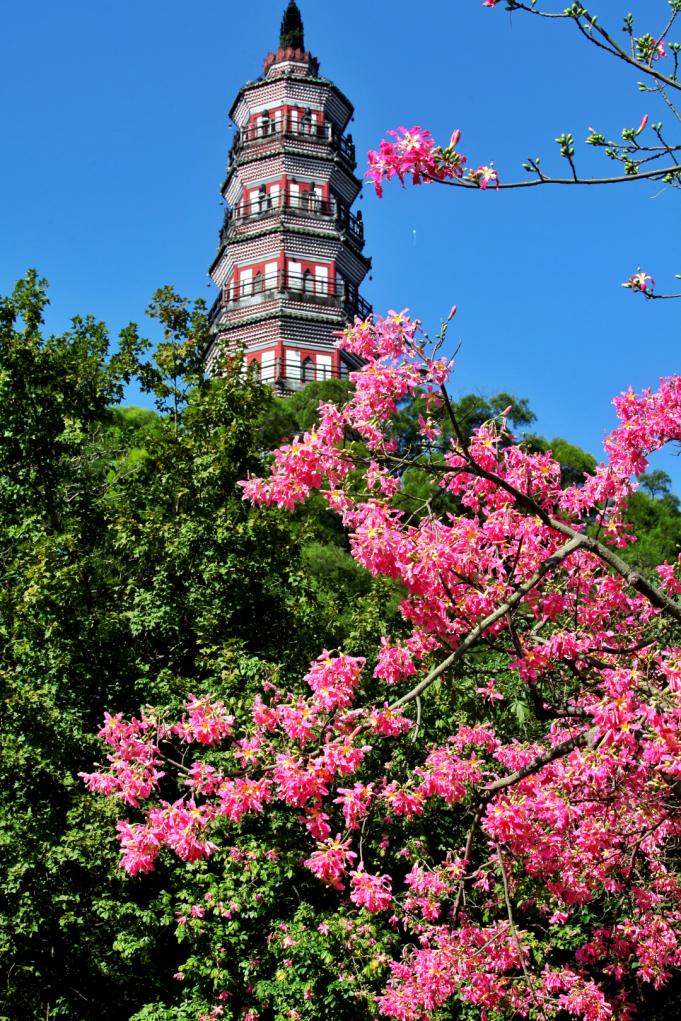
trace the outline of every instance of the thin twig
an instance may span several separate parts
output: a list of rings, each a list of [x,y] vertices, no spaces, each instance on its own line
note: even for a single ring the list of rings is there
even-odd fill
[[[546,1016],[542,1006],[539,1002],[533,980],[526,966],[523,952],[515,924],[510,897],[508,879],[501,851],[499,844],[495,842],[497,857],[501,874],[504,896],[509,924],[518,955],[521,967],[533,999],[541,1017],[545,1019]]]

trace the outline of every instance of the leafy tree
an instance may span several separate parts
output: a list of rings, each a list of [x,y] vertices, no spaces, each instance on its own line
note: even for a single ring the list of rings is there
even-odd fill
[[[671,492],[671,478],[666,472],[660,469],[656,469],[647,473],[639,474],[638,480],[642,488],[646,490],[652,499],[654,499],[659,496],[668,496]]]
[[[110,810],[87,793],[77,776],[96,756],[93,732],[104,712],[129,711],[141,701],[183,702],[190,692],[216,691],[241,704],[266,675],[298,675],[321,639],[338,644],[349,634],[361,642],[386,627],[383,605],[354,562],[336,546],[327,550],[324,527],[310,513],[294,521],[276,511],[255,514],[244,504],[237,480],[263,468],[262,425],[274,401],[270,390],[241,372],[238,361],[227,362],[216,380],[205,379],[199,354],[206,339],[206,310],[164,287],[149,308],[162,336],[154,352],[133,326],[124,330],[117,353],[109,357],[107,330],[93,319],[78,319],[64,336],[45,337],[41,331],[46,289],[33,272],[0,305],[0,484],[2,584],[0,603],[3,753],[0,769],[0,852],[4,881],[0,929],[3,975],[0,1016],[15,1019],[67,1018],[73,1021],[127,1017],[148,1001],[174,999],[173,960],[179,960],[168,876],[151,885],[125,879],[119,871]],[[158,412],[120,407],[123,386],[133,375],[155,400]]]

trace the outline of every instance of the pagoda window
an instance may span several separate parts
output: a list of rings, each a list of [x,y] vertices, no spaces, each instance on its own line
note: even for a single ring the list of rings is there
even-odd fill
[[[332,378],[332,358],[328,355],[317,355],[317,380],[323,380]]]
[[[327,296],[329,292],[329,283],[328,278],[329,274],[327,266],[319,265],[315,267],[315,281],[317,294],[324,296]]]
[[[259,362],[257,358],[252,358],[249,364],[249,367],[255,378],[259,380],[261,377],[261,367]]]
[[[272,185],[270,189],[269,196],[270,200],[268,208],[279,208],[280,202],[280,185],[277,183]]]
[[[299,291],[302,286],[302,263],[291,261],[288,267],[288,285],[290,289]]]
[[[290,114],[290,129],[292,134],[298,134],[299,130],[299,114],[298,110],[292,110]]]
[[[261,358],[261,378],[265,381],[275,379],[275,353],[274,349],[269,351],[263,351]]]
[[[264,289],[264,276],[262,271],[258,271],[255,276],[253,282],[253,293],[258,294],[262,293]]]
[[[302,367],[302,380],[304,384],[314,380],[314,363],[312,358],[308,356],[303,360]]]
[[[303,114],[301,120],[301,130],[303,134],[310,135],[312,132],[312,114],[310,109],[308,107]]]
[[[270,291],[274,291],[277,284],[277,275],[278,267],[276,262],[265,263],[265,290]]]
[[[252,273],[252,269],[246,269],[241,271],[240,278],[240,294],[242,298],[251,295],[253,286]]]
[[[262,137],[267,137],[271,132],[271,125],[270,116],[268,111],[263,111],[260,121],[260,132],[259,132]]]
[[[297,209],[300,205],[300,186],[296,183],[290,183],[289,188],[289,201],[292,209]]]
[[[301,360],[299,351],[290,349],[286,349],[285,355],[286,377],[292,381],[300,381],[301,377]]]
[[[264,184],[259,187],[257,195],[257,212],[262,213],[266,211],[268,207],[268,199],[266,186]]]
[[[307,268],[302,275],[302,290],[304,295],[309,295],[313,293],[314,289],[312,272]]]

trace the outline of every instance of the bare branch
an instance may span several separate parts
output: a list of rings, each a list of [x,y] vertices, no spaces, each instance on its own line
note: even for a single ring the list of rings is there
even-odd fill
[[[618,176],[598,178],[583,178],[579,177],[559,178],[548,177],[542,173],[538,178],[526,181],[506,182],[499,182],[498,190],[524,188],[548,185],[574,186],[578,185],[593,186],[627,183],[650,179],[654,180],[669,177],[681,178],[681,167],[674,165],[664,168]],[[469,189],[480,191],[479,185],[474,182],[462,179],[441,180],[423,175],[424,179],[449,187]]]

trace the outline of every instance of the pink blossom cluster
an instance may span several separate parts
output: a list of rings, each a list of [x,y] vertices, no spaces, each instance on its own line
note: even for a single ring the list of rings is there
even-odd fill
[[[214,745],[219,743],[226,737],[231,735],[235,716],[229,715],[222,702],[196,698],[194,695],[190,695],[186,707],[187,711],[180,721],[173,727],[174,732],[188,742],[195,742],[205,745]]]
[[[157,744],[167,733],[167,728],[160,724],[154,715],[143,712],[139,719],[125,721],[120,713],[115,715],[105,714],[105,721],[99,732],[99,738],[113,750],[107,757],[109,765],[106,770],[90,774],[83,773],[79,774],[91,791],[107,795],[114,795],[132,807],[138,807],[139,801],[148,798],[159,786],[159,780],[165,775],[162,768],[163,760]]]
[[[365,664],[365,659],[345,655],[333,656],[325,649],[304,678],[314,693],[316,704],[327,710],[346,707],[353,702],[355,691],[359,683],[361,672]]]
[[[437,146],[430,132],[417,126],[409,130],[404,127],[387,132],[394,141],[382,140],[377,151],[372,149],[368,154],[369,166],[366,175],[373,183],[378,197],[383,195],[382,181],[397,177],[404,186],[405,177],[410,176],[414,185],[424,181],[455,179],[463,176],[466,157],[456,151],[461,133],[455,130],[447,150]]]
[[[388,982],[377,1002],[382,1015],[407,1021],[422,1021],[454,997],[486,1016],[572,1017],[593,1021],[629,1016],[636,983],[664,984],[681,965],[681,881],[673,859],[681,834],[681,644],[674,630],[681,621],[681,563],[659,566],[659,587],[630,569],[614,551],[633,540],[623,522],[624,504],[652,452],[681,437],[681,377],[664,378],[656,391],[626,392],[615,400],[619,423],[604,445],[609,459],[577,484],[566,486],[552,452],[535,453],[512,440],[503,414],[478,428],[466,443],[455,427],[448,438],[432,430],[447,409],[445,385],[450,365],[429,351],[419,324],[402,312],[353,324],[339,342],[366,362],[345,408],[320,405],[318,428],[280,449],[266,478],[248,480],[243,494],[255,504],[292,507],[317,488],[347,529],[353,557],[373,575],[399,583],[404,631],[382,641],[372,661],[325,649],[305,674],[303,691],[285,692],[268,681],[241,720],[219,701],[191,696],[178,721],[149,710],[134,721],[108,716],[100,734],[110,750],[105,768],[84,778],[92,790],[118,797],[140,813],[139,820],[119,823],[124,868],[133,873],[149,870],[164,848],[188,863],[210,855],[251,815],[264,815],[273,803],[290,811],[308,845],[304,866],[323,883],[345,893],[357,910],[383,914],[404,935],[405,955],[391,962]],[[420,705],[435,693],[444,700],[461,685],[480,715],[476,721],[453,720],[448,736],[425,734]],[[386,829],[411,831],[443,815],[465,842],[433,854],[401,851]],[[393,429],[398,404],[409,397],[422,397],[431,410],[421,416],[411,460],[394,447]],[[405,463],[422,471],[427,494],[420,514],[407,514],[401,501]],[[553,949],[552,931],[582,917],[583,938],[569,963]],[[532,738],[509,738],[504,714],[512,697],[533,713]],[[166,802],[161,792],[175,772],[184,795]],[[489,642],[497,667],[474,657]],[[438,517],[430,505],[444,494],[450,509]],[[543,931],[541,965],[529,950]],[[393,755],[406,734],[405,755]]]
[[[414,185],[432,182],[459,181],[465,177],[467,182],[485,190],[489,187],[499,188],[499,177],[493,163],[465,171],[467,158],[457,150],[461,133],[458,129],[453,132],[448,146],[437,146],[430,132],[417,126],[409,130],[404,127],[387,132],[393,141],[382,139],[377,150],[371,150],[368,155],[368,168],[365,175],[373,184],[379,198],[383,196],[383,182],[397,177],[403,186],[406,178],[410,177]]]

